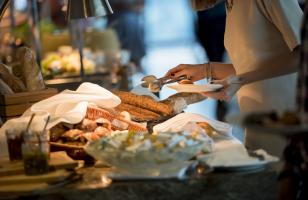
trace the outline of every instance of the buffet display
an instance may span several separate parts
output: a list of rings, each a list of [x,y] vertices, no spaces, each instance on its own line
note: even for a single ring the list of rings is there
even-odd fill
[[[113,108],[104,108],[93,105],[88,105],[84,119],[80,123],[76,124],[60,123],[50,129],[50,134],[51,146],[58,148],[56,149],[66,150],[70,156],[76,159],[79,159],[87,157],[83,149],[84,146],[89,142],[98,140],[102,138],[108,137],[118,133],[129,133],[146,135],[152,133],[153,126],[162,122],[182,112],[187,105],[203,100],[203,96],[199,94],[191,94],[185,93],[173,95],[162,101],[155,101],[152,97],[134,94],[130,92],[120,91],[113,91],[113,94],[119,97],[122,103]],[[203,123],[198,123],[198,126],[205,130],[209,135],[213,135],[213,129],[209,124]]]
[[[67,75],[65,74],[72,75],[79,75],[81,66],[80,61],[80,56],[77,50],[75,50],[70,46],[60,46],[56,52],[48,52],[47,54],[42,61],[42,71],[44,76]],[[99,65],[99,57],[103,57],[102,53],[100,54],[92,52],[90,49],[84,49],[83,68],[84,66],[85,73],[90,74],[92,74],[96,72],[96,65]]]

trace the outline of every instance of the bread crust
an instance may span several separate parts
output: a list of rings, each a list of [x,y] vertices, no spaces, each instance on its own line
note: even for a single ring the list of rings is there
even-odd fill
[[[118,91],[113,91],[113,93],[119,97],[121,99],[122,103],[133,105],[144,109],[158,113],[164,116],[168,116],[172,115],[173,111],[173,108],[167,104],[160,102],[155,101],[154,99],[148,96],[142,96],[134,94],[130,92]]]
[[[177,114],[182,112],[187,106],[188,105],[196,103],[206,99],[206,97],[198,93],[177,93],[175,94],[170,96],[166,99],[162,101],[161,102],[167,105],[173,109],[173,114]]]
[[[114,109],[119,112],[127,111],[130,114],[133,121],[145,122],[150,121],[154,121],[159,120],[162,116],[159,114],[149,110],[132,105],[124,103],[122,103]]]
[[[26,88],[22,81],[18,78],[11,74],[7,66],[2,63],[0,63],[0,77],[10,88],[15,93],[21,92],[25,92],[26,90]]]
[[[34,52],[30,48],[24,47],[22,47],[18,49],[18,54],[17,52],[19,63],[20,61],[19,65],[16,65],[13,70],[14,74],[21,79],[24,83],[27,89],[27,91],[39,91],[45,89],[45,85],[41,71],[36,61]]]
[[[139,123],[127,120],[122,117],[118,115],[113,114],[104,109],[96,107],[89,106],[87,109],[87,112],[85,118],[92,120],[95,120],[99,118],[103,118],[108,120],[111,122],[112,128],[112,129],[117,130],[126,130],[140,132],[147,132],[147,130],[145,126]]]

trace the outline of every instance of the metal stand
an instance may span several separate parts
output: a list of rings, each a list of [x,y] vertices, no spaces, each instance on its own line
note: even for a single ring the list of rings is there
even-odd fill
[[[29,19],[29,24],[31,32],[33,36],[34,44],[34,48],[36,52],[36,60],[40,68],[41,66],[41,49],[39,24],[38,10],[37,5],[37,0],[29,0],[30,6],[31,19],[30,17]]]

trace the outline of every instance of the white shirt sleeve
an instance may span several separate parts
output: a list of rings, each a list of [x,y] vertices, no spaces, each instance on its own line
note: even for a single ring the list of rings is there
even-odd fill
[[[303,13],[299,5],[297,0],[259,0],[260,6],[264,6],[265,14],[270,21],[276,26],[281,33],[290,50],[293,51],[301,43],[300,38],[300,33],[303,15]]]

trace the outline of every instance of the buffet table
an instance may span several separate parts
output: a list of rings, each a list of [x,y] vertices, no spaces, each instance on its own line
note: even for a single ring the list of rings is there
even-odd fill
[[[92,167],[85,168],[78,172],[83,175],[79,179],[65,185],[34,193],[25,195],[10,194],[1,194],[0,199],[38,199],[42,200],[49,199],[63,199],[70,200],[81,199],[85,200],[108,199],[180,199],[216,199],[214,200],[225,199],[243,200],[249,199],[253,200],[266,199],[276,199],[277,187],[276,172],[272,166],[268,166],[265,170],[257,172],[213,172],[201,179],[179,180],[172,179],[164,180],[157,180],[127,181],[99,182],[99,177],[94,177],[93,173],[99,169]]]

